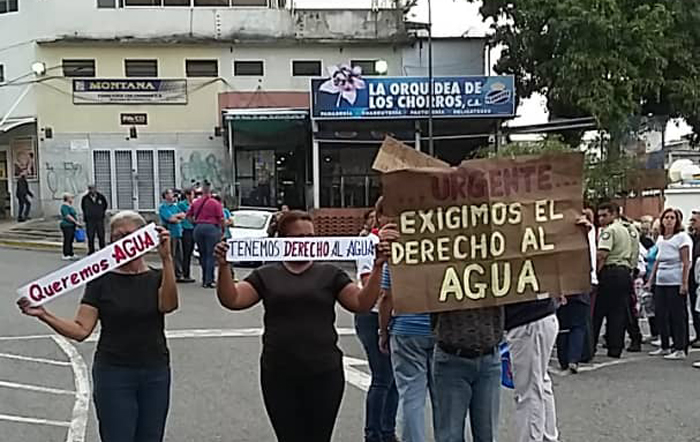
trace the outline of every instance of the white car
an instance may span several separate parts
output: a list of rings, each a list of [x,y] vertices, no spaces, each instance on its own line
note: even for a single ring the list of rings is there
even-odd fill
[[[242,209],[233,211],[231,213],[233,220],[233,226],[229,228],[231,238],[239,239],[248,238],[267,238],[270,225],[275,215],[275,212],[257,209]],[[199,252],[195,246],[194,256],[199,258]]]

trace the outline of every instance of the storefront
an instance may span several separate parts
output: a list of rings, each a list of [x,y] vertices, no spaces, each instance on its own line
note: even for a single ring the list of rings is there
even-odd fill
[[[28,181],[30,190],[38,201],[39,193],[39,164],[37,152],[36,125],[36,118],[32,117],[25,118],[9,118],[0,122],[0,219],[7,219],[17,214],[17,201],[14,197],[16,186],[16,181],[23,173]],[[29,217],[36,217],[42,208],[34,203]]]
[[[249,206],[278,207],[283,204],[300,208],[369,208],[381,193],[381,181],[371,166],[385,136],[390,135],[425,152],[429,152],[430,91],[428,77],[359,77],[348,71],[339,70],[331,78],[311,80],[311,109],[225,109],[223,113],[229,157],[232,165],[235,194],[240,205]],[[512,118],[515,113],[514,78],[508,77],[442,77],[434,79],[432,119],[434,155],[456,165],[480,148],[487,146],[504,119]]]

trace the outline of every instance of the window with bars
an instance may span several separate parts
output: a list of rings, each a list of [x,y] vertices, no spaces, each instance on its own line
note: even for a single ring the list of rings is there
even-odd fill
[[[151,78],[158,77],[158,60],[127,60],[124,61],[125,73],[125,77],[130,77]]]
[[[186,60],[186,77],[218,77],[218,60]]]
[[[264,65],[263,61],[234,61],[234,76],[264,76]]]
[[[296,60],[292,62],[292,76],[320,76],[322,69],[322,65],[321,61],[300,61]]]
[[[96,64],[94,59],[64,59],[62,63],[63,76],[68,77],[96,77]]]
[[[112,200],[112,173],[110,152],[102,150],[103,151],[97,150],[93,152],[94,176],[94,182],[97,189],[100,192],[104,195],[108,202],[108,206],[111,208],[113,203]]]
[[[18,0],[0,0],[0,14],[15,12],[18,12]]]

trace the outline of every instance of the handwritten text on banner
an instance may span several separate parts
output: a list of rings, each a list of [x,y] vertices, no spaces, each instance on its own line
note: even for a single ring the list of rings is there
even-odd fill
[[[101,276],[143,255],[156,247],[159,243],[158,234],[155,224],[150,224],[97,252],[26,285],[17,290],[20,298],[27,298],[33,306],[40,306],[76,289]]]
[[[229,246],[227,259],[231,262],[280,261],[352,261],[375,256],[375,241],[369,237],[309,237],[307,238],[266,238],[244,239],[232,239],[227,242]]]

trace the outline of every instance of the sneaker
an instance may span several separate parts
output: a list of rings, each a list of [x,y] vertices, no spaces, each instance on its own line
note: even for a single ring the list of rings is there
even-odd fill
[[[62,256],[61,260],[62,259],[64,261],[69,261],[73,258],[70,256]]]
[[[692,367],[700,369],[700,361],[694,363],[693,362]]]
[[[686,359],[687,356],[685,352],[680,350],[677,350],[665,356],[664,355],[664,359],[669,360],[682,360]]]
[[[670,349],[663,349],[659,348],[659,349],[649,352],[649,356],[664,356],[664,357],[672,353]]]
[[[75,255],[74,255],[70,257],[70,260],[75,261],[80,260],[80,257]]]
[[[651,341],[651,345],[658,347],[662,346],[661,345],[661,341],[660,339],[656,339],[656,340]]]
[[[691,343],[691,347],[695,349],[700,349],[700,340],[696,339],[695,341]]]
[[[579,369],[579,365],[575,363],[570,363],[568,366],[568,370],[573,374],[577,374]]]

